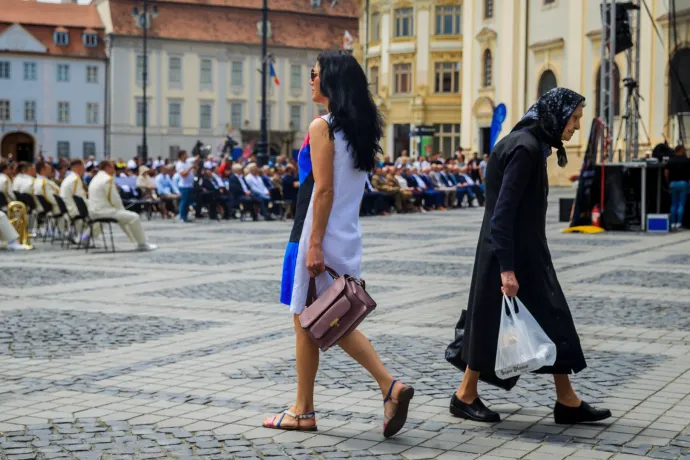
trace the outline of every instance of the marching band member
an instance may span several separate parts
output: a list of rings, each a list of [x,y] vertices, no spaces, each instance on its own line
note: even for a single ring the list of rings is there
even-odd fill
[[[86,187],[82,178],[85,174],[85,166],[83,160],[79,159],[73,159],[70,163],[70,170],[62,182],[60,188],[60,196],[64,201],[68,211],[69,217],[73,218],[79,215],[79,213],[74,198],[75,195],[80,197],[87,203],[87,196]],[[82,220],[76,220],[75,225],[77,232],[83,242],[89,238],[86,227]],[[101,232],[101,225],[95,225],[92,230],[91,238],[95,238],[99,236]]]
[[[137,244],[137,251],[151,251],[157,249],[157,245],[147,243],[139,215],[133,212],[125,210],[114,180],[115,168],[113,162],[109,160],[103,160],[99,165],[99,171],[91,181],[88,187],[88,204],[90,216],[94,218],[114,218],[131,241]]]
[[[28,249],[25,245],[20,244],[18,240],[19,236],[14,227],[11,225],[7,216],[4,212],[0,211],[0,242],[6,242],[7,244],[6,248],[9,250],[24,250]]]

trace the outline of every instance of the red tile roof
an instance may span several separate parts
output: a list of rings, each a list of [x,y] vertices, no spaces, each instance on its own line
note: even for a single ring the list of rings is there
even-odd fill
[[[0,23],[11,23],[44,25],[84,28],[104,29],[94,4],[82,5],[74,3],[66,4],[60,4],[21,0],[0,0]]]
[[[158,15],[152,22],[149,37],[196,41],[247,44],[261,44],[261,37],[257,33],[257,22],[261,21],[261,0],[170,0],[156,2],[158,9]],[[358,27],[358,20],[355,15],[355,0],[341,0],[332,8],[312,9],[308,0],[269,0],[269,6],[277,7],[269,11],[272,35],[268,42],[269,46],[277,46],[297,48],[326,49],[342,48],[343,34],[347,30],[356,38]],[[113,25],[113,34],[136,36],[141,35],[141,29],[137,27],[131,15],[132,9],[138,3],[128,0],[110,0],[109,4]],[[328,3],[332,0],[323,0],[324,4]]]
[[[14,24],[18,24],[47,48],[47,54],[58,56],[64,56],[99,59],[105,59],[104,36],[104,28],[94,5],[59,4],[20,0],[0,0],[0,35]],[[82,34],[86,31],[99,34],[99,41],[97,47],[85,47]],[[54,41],[54,34],[55,30],[66,31],[69,35],[69,43],[65,46],[57,46]]]

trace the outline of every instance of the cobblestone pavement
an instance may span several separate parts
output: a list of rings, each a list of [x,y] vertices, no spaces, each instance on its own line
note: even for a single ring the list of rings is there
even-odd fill
[[[548,235],[552,254],[585,350],[589,367],[572,379],[583,399],[611,409],[615,416],[605,423],[582,426],[556,426],[552,420],[553,386],[546,376],[525,375],[511,393],[482,385],[482,398],[503,415],[500,424],[482,424],[456,419],[448,413],[449,398],[463,375],[442,357],[460,312],[466,306],[477,235],[483,213],[478,209],[363,219],[365,242],[363,273],[379,307],[361,326],[392,373],[417,389],[406,428],[392,440],[382,438],[382,398],[371,378],[338,348],[323,354],[316,383],[318,433],[282,432],[260,428],[261,420],[291,405],[295,392],[294,343],[290,314],[277,301],[284,249],[291,223],[205,222],[183,225],[158,220],[143,222],[149,238],[162,247],[154,253],[136,253],[116,228],[117,254],[60,249],[41,242],[32,254],[0,253],[0,460],[43,459],[189,459],[276,458],[313,459],[348,458],[412,459],[632,459],[640,457],[690,460],[690,232],[660,236],[630,234],[566,235],[557,221],[557,196],[572,192],[553,190],[548,217]]]

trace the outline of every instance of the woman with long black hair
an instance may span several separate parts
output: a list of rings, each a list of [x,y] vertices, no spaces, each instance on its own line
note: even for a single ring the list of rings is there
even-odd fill
[[[300,325],[299,315],[305,308],[310,277],[316,277],[317,297],[327,289],[332,280],[325,272],[326,265],[339,273],[359,278],[362,252],[362,234],[359,218],[359,210],[368,171],[374,168],[377,154],[382,151],[379,142],[383,132],[383,120],[374,103],[362,68],[352,56],[342,51],[329,51],[320,54],[310,76],[313,101],[327,107],[329,113],[312,121],[298,158],[300,187],[298,193],[294,225],[285,254],[281,292],[281,302],[289,306],[293,314],[296,342],[297,395],[295,404],[287,410],[264,420],[263,427],[287,430],[314,431],[317,427],[314,409],[314,386],[319,360],[319,349]],[[356,330],[341,339],[338,345],[369,372],[378,383],[384,400],[384,437],[394,436],[404,425],[414,389],[394,379],[384,366],[371,344],[361,332]]]

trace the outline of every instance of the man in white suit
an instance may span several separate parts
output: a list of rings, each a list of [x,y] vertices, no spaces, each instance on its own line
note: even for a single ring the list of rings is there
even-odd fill
[[[56,183],[51,179],[48,178],[54,177],[52,167],[49,163],[39,162],[36,165],[37,177],[33,184],[33,193],[35,197],[43,196],[51,206],[51,209],[43,209],[47,212],[51,212],[56,214],[60,211],[56,201],[53,195],[59,195],[60,190]],[[41,205],[40,204],[37,199],[37,205]]]
[[[16,199],[14,194],[13,187],[13,164],[8,164],[4,161],[0,161],[0,193],[4,194],[7,201],[10,202]]]
[[[29,164],[24,162],[20,162],[17,167],[17,174],[13,181],[13,188],[14,192],[24,193],[33,195],[33,184],[35,180],[35,169],[33,164]]]
[[[60,186],[60,196],[64,201],[68,211],[69,217],[73,218],[80,215],[73,196],[81,197],[87,203],[87,196],[86,187],[82,178],[85,174],[85,168],[83,160],[79,159],[73,159],[70,163],[70,169]],[[83,220],[79,220],[74,223],[80,239],[84,241],[89,238]],[[97,225],[93,227],[91,238],[95,238],[99,236],[101,232],[101,226]]]
[[[11,225],[7,216],[4,212],[0,211],[0,248],[6,243],[6,248],[9,250],[25,250],[29,248],[20,244],[18,240],[19,236],[14,227]]]
[[[114,218],[131,241],[136,244],[139,251],[151,251],[157,249],[156,245],[147,243],[139,215],[133,212],[125,210],[114,180],[115,170],[114,164],[109,160],[103,160],[99,165],[99,171],[91,181],[88,187],[88,203],[89,213],[92,218]]]

